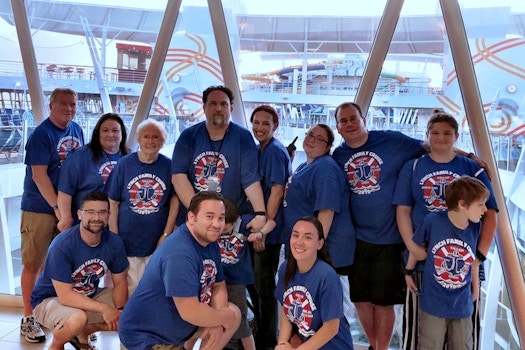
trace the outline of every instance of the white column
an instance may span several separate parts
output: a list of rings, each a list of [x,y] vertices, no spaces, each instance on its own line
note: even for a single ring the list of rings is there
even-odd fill
[[[221,69],[224,80],[224,85],[231,89],[234,95],[234,107],[232,115],[232,120],[241,125],[247,127],[243,102],[234,61],[231,43],[226,23],[222,1],[218,0],[208,0],[208,7],[209,9],[216,42]]]
[[[154,99],[155,93],[163,68],[170,43],[178,17],[182,0],[169,0],[167,4],[163,19],[161,24],[159,33],[152,56],[150,65],[148,70],[146,76],[141,95],[138,103],[129,134],[131,137],[128,138],[127,145],[132,150],[136,150],[136,142],[134,137],[138,125],[149,116],[150,110]]]
[[[355,98],[355,103],[359,104],[362,109],[363,115],[365,118],[374,94],[387,53],[403,6],[403,0],[388,0],[378,27],[366,66],[364,70],[361,82]]]
[[[47,108],[42,90],[39,72],[35,53],[25,4],[25,0],[11,0],[12,11],[15,21],[16,30],[20,47],[21,54],[23,62],[25,75],[27,81],[35,123],[40,124],[47,116]]]
[[[493,190],[499,207],[498,220],[498,228],[496,234],[496,240],[500,253],[500,257],[518,334],[522,345],[525,337],[525,286],[509,217],[499,175],[492,150],[488,129],[469,48],[465,29],[458,2],[449,0],[440,0],[443,16],[458,79],[460,90],[476,153],[489,164],[491,170]]]

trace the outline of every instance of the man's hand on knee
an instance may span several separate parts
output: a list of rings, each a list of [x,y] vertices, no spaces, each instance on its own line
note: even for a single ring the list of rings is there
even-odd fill
[[[227,307],[222,310],[227,313],[224,319],[227,322],[224,322],[222,326],[226,329],[230,329],[235,328],[235,330],[237,329],[240,323],[241,316],[241,312],[237,306],[230,302],[229,302]]]
[[[222,346],[224,333],[224,329],[221,325],[216,327],[205,328],[201,336],[202,341],[200,349],[205,350],[209,350],[218,349]]]
[[[121,312],[115,308],[108,305],[104,309],[101,314],[106,324],[107,324],[108,330],[113,331],[119,330],[118,329],[118,325],[119,319]]]

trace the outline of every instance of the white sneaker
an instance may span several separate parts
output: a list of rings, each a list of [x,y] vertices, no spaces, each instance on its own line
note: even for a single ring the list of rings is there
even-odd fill
[[[33,316],[27,316],[21,319],[20,333],[24,336],[26,341],[32,343],[38,343],[46,341],[46,335],[42,330],[39,322],[35,320]]]

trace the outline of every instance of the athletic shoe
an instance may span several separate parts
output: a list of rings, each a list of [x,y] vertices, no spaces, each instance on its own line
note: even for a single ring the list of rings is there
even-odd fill
[[[27,316],[21,319],[20,333],[24,336],[26,341],[32,343],[38,343],[46,341],[46,335],[42,330],[39,322],[35,320],[33,316]]]

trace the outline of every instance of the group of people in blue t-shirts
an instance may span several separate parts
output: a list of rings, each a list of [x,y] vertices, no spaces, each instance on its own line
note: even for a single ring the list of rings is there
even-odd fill
[[[335,112],[336,129],[344,141],[332,151],[335,135],[330,125],[314,124],[306,131],[302,146],[307,159],[292,171],[293,145],[287,148],[275,138],[280,116],[272,106],[262,104],[254,109],[250,118],[253,133],[230,121],[235,95],[225,86],[211,86],[202,93],[205,121],[185,129],[177,140],[171,159],[159,153],[168,136],[162,124],[148,118],[137,127],[136,140],[140,148],[135,153],[125,148],[126,132],[122,119],[117,114],[103,114],[94,129],[91,142],[83,147],[83,135],[73,120],[77,95],[69,89],[57,89],[50,99],[50,117],[33,132],[27,144],[27,172],[22,203],[22,291],[25,309],[20,331],[30,343],[46,340],[40,324],[54,330],[50,349],[61,349],[68,341],[77,349],[92,349],[96,330],[118,330],[123,349],[221,349],[241,345],[245,349],[353,349],[352,338],[344,310],[343,282],[350,285],[350,297],[372,349],[389,349],[395,321],[394,305],[405,304],[404,349],[438,349],[446,342],[450,349],[477,348],[477,330],[474,326],[479,296],[478,269],[490,246],[495,231],[497,206],[483,161],[453,147],[459,135],[456,118],[438,110],[428,119],[426,143],[393,131],[368,131],[360,106],[349,102],[339,105]],[[256,334],[248,322],[247,287],[256,321]],[[280,265],[282,246],[286,261]]]

